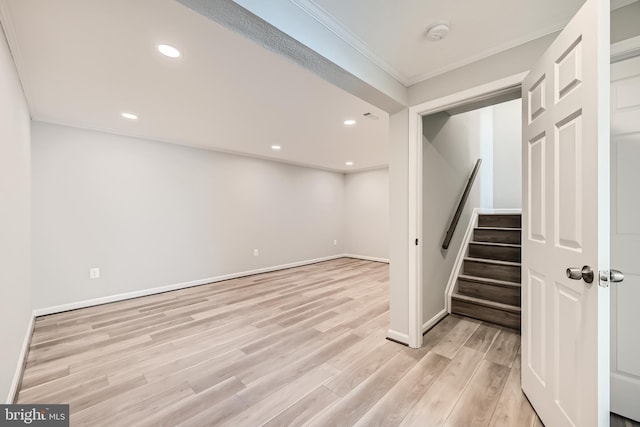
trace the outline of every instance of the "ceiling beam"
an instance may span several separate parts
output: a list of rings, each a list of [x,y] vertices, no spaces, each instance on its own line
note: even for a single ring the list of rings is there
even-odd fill
[[[288,58],[322,78],[367,102],[391,114],[408,106],[407,88],[319,22],[288,0],[255,1],[251,0],[177,0],[181,3],[198,13],[233,31],[241,34],[270,50]]]

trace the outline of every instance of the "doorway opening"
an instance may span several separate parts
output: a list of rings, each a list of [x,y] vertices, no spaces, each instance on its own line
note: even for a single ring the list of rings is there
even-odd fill
[[[480,255],[476,258],[466,258],[465,253],[468,242],[468,225],[476,220],[477,213],[488,214],[519,214],[521,207],[521,100],[519,90],[480,102],[455,108],[422,117],[422,225],[422,270],[430,273],[422,275],[423,301],[422,318],[429,320],[451,312],[450,297],[455,292],[454,298],[460,297],[460,304],[470,309],[476,308],[474,318],[500,323],[497,318],[504,309],[519,311],[519,293],[517,289],[518,304],[508,306],[492,299],[484,290],[494,289],[479,284],[501,284],[505,276],[478,282],[466,295],[455,286],[459,271],[477,264],[481,267],[503,269],[509,267],[519,270],[517,263],[486,258]],[[481,160],[476,179],[470,187],[463,205],[458,205],[466,189],[467,179],[477,160]],[[494,243],[485,242],[482,249],[509,249],[495,239]],[[447,248],[443,248],[443,237],[448,230],[453,236]],[[457,226],[450,223],[455,211],[460,214]],[[480,230],[501,232],[497,227]],[[487,236],[488,241],[499,236]]]

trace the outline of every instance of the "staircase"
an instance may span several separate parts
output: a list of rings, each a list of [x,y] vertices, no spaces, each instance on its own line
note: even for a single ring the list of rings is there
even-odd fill
[[[470,317],[515,329],[520,329],[521,305],[521,214],[479,214],[478,225],[474,230],[473,237],[467,248],[467,255],[464,259],[462,268],[457,280],[456,290],[452,296],[451,307],[452,313]]]

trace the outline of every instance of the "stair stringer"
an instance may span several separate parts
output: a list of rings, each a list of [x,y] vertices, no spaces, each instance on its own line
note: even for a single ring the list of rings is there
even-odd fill
[[[457,292],[457,281],[463,267],[464,259],[468,254],[468,250],[469,244],[473,237],[473,232],[478,223],[479,214],[522,214],[522,209],[496,209],[474,208],[470,219],[458,253],[448,280],[447,286],[445,290],[445,304],[447,312],[451,315],[452,299],[453,294]]]

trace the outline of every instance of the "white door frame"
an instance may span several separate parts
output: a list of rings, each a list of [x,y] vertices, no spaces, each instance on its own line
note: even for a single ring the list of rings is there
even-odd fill
[[[629,413],[624,413],[630,410],[628,406],[629,402],[615,400],[614,397],[619,398],[620,389],[618,384],[614,387],[615,378],[617,375],[617,362],[614,362],[614,357],[617,353],[617,329],[615,315],[613,308],[617,306],[613,299],[614,291],[614,287],[621,285],[612,283],[611,287],[612,296],[611,300],[612,304],[611,317],[611,341],[610,345],[611,365],[611,378],[610,403],[611,411],[623,416],[631,417]],[[611,63],[618,62],[640,56],[640,35],[633,38],[619,42],[611,46]],[[623,268],[616,265],[617,260],[613,258],[610,261],[612,268]],[[632,394],[635,390],[625,390],[625,392]],[[612,166],[611,173],[615,173]],[[612,137],[612,148],[614,143]]]
[[[422,117],[428,115],[471,103],[491,98],[496,96],[519,88],[528,72],[523,72],[440,98],[429,101],[409,108],[408,187],[409,194],[408,205],[409,210],[408,221],[409,236],[408,261],[408,323],[409,347],[418,348],[422,345],[422,338],[423,330],[429,328],[439,321],[446,313],[446,295],[442,295],[445,302],[443,311],[431,319],[422,319],[422,242],[422,124]],[[417,238],[419,245],[414,244]]]
[[[611,62],[617,62],[622,60],[640,55],[640,36],[636,36],[625,40],[623,40],[611,45]]]
[[[452,108],[495,96],[507,91],[520,87],[528,71],[494,81],[466,90],[419,104],[409,108],[409,125],[408,192],[409,221],[408,264],[408,323],[409,347],[418,348],[422,345],[422,335],[424,331],[439,321],[442,316],[438,315],[432,319],[422,319],[422,248],[421,244],[415,246],[415,239],[422,243],[422,116],[439,112]],[[640,35],[611,45],[611,56],[613,62],[630,56],[637,55],[640,50]]]

